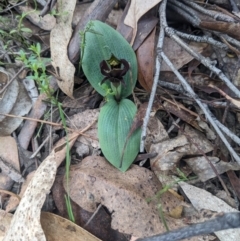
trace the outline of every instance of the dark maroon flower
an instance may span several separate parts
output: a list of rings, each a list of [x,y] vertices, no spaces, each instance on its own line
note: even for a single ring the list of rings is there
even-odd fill
[[[105,77],[101,82],[102,85],[106,80],[108,80],[114,84],[117,84],[121,82],[124,86],[125,84],[123,77],[126,74],[130,67],[128,62],[124,59],[121,59],[119,60],[112,54],[111,58],[108,60],[104,60],[100,63],[100,67],[102,75],[106,76]]]

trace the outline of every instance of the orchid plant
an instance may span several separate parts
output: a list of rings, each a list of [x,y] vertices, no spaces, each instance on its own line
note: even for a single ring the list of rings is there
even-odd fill
[[[81,35],[82,42],[81,47],[81,60],[82,68],[87,78],[96,91],[105,97],[106,102],[100,110],[98,122],[98,135],[101,149],[105,157],[110,163],[121,171],[126,171],[132,164],[139,151],[140,137],[140,129],[134,132],[129,139],[125,149],[124,145],[137,111],[136,105],[127,98],[132,92],[137,80],[137,62],[135,54],[132,48],[127,41],[123,38],[121,34],[106,24],[99,21],[92,21],[87,24],[84,32]],[[124,154],[122,154],[124,148]]]

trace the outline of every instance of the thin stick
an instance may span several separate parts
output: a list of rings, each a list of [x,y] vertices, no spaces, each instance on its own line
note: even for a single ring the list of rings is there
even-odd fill
[[[18,116],[9,114],[4,114],[0,113],[0,115],[3,115],[9,117],[16,118],[20,118],[20,119],[32,121],[41,123],[46,124],[53,126],[60,127],[62,128],[63,127],[62,124],[52,122],[38,119],[27,117]],[[70,128],[67,128],[68,131],[70,131],[78,133],[84,136],[88,137],[92,139],[97,140],[97,139],[86,134],[82,133],[82,131],[79,132],[78,130]]]
[[[187,91],[196,102],[203,111],[206,117],[217,133],[229,151],[233,156],[238,163],[240,164],[240,158],[228,142],[227,140],[221,131],[216,124],[213,118],[212,119],[212,114],[209,109],[207,105],[202,103],[199,98],[195,93],[191,87],[188,83],[184,78],[173,65],[166,55],[162,52],[161,51],[161,56],[166,63],[171,69],[178,78],[180,81],[185,90]]]
[[[0,91],[0,94],[4,92],[5,90],[12,82],[26,67],[24,66],[20,68],[20,69],[8,82]]]
[[[148,105],[143,123],[141,137],[140,148],[140,152],[144,152],[144,143],[146,136],[146,132],[148,123],[150,116],[150,114],[155,96],[156,91],[159,79],[160,71],[161,63],[160,65],[160,61],[157,57],[156,59],[156,65],[155,69],[156,69],[154,77],[154,80],[151,93],[149,100]],[[163,45],[164,35],[164,28],[161,28],[160,31],[157,47],[160,49],[162,49]],[[160,6],[159,9],[160,14],[163,13],[165,13],[166,5],[166,1],[163,1]],[[160,16],[160,20],[162,18],[161,14]]]
[[[83,227],[84,228],[89,225],[89,224],[93,219],[96,215],[102,206],[102,204],[100,204],[90,218],[87,222]]]
[[[232,212],[230,213],[222,214],[215,218],[211,220],[189,226],[172,231],[162,234],[140,239],[135,240],[137,241],[175,241],[199,235],[207,234],[212,233],[218,231],[229,229],[238,228],[240,227],[240,213],[238,212]]]

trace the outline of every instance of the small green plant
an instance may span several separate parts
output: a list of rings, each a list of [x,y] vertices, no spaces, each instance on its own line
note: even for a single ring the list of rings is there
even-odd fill
[[[18,21],[18,25],[16,29],[12,29],[9,33],[11,35],[15,34],[15,33],[21,36],[25,33],[32,33],[32,30],[28,28],[25,27],[22,23],[25,17],[29,14],[35,11],[35,10],[25,13],[21,13],[23,14],[16,16],[16,20]]]
[[[161,202],[161,198],[164,193],[165,193],[174,186],[174,185],[179,183],[179,182],[191,180],[196,178],[195,177],[189,178],[179,169],[177,167],[177,170],[179,178],[176,179],[176,180],[169,184],[165,185],[162,189],[158,191],[156,195],[147,199],[147,202],[151,202],[153,200],[157,200],[158,204],[157,206],[159,213],[159,215],[167,231],[169,231],[169,229],[165,218],[164,213]]]
[[[117,168],[123,172],[127,170],[130,166],[139,152],[140,136],[140,129],[136,130],[128,140],[127,137],[132,125],[134,116],[136,115],[137,109],[134,103],[127,98],[132,92],[137,80],[137,62],[135,54],[132,48],[124,38],[115,30],[106,24],[99,21],[90,21],[86,26],[85,31],[81,33],[81,58],[80,62],[82,66],[83,71],[90,83],[101,95],[105,97],[106,103],[101,109],[98,121],[98,135],[102,152],[108,161]],[[126,140],[128,144],[125,146]]]
[[[66,133],[66,141],[67,145],[66,158],[66,169],[67,195],[65,195],[66,204],[70,220],[74,222],[75,221],[71,206],[70,198],[69,193],[69,179],[70,157],[70,150],[66,120],[63,109],[62,110],[62,105],[53,94],[55,93],[50,87],[50,77],[46,71],[46,63],[51,60],[46,58],[45,59],[41,57],[41,47],[39,43],[35,45],[30,45],[29,49],[31,53],[28,57],[24,50],[21,50],[17,59],[23,62],[26,67],[30,69],[32,75],[28,76],[29,79],[35,80],[41,93],[45,93],[47,97],[52,104],[58,108],[63,127]]]
[[[35,44],[37,45],[32,45],[29,47],[30,53],[30,55],[26,55],[28,54],[23,50],[19,50],[19,56],[15,59],[22,61],[26,67],[30,69],[32,74],[32,75],[28,76],[27,78],[35,80],[38,86],[40,93],[45,93],[51,102],[52,104],[57,106],[58,102],[56,98],[53,95],[53,91],[50,87],[49,80],[50,76],[47,74],[46,69],[46,64],[51,61],[50,60],[49,58],[42,58],[41,55],[41,47],[39,43]]]

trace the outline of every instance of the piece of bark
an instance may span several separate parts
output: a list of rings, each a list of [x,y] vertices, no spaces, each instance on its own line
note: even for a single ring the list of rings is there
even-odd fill
[[[19,144],[25,149],[27,149],[33,134],[35,130],[38,123],[39,122],[34,121],[26,120],[18,136]],[[47,104],[43,101],[47,99],[46,93],[45,95],[44,93],[40,95],[39,96],[32,109],[29,115],[27,116],[30,118],[36,119],[40,119],[45,112],[47,107]],[[55,77],[52,77],[50,81],[50,87],[55,90],[54,91],[58,89],[57,83]]]

